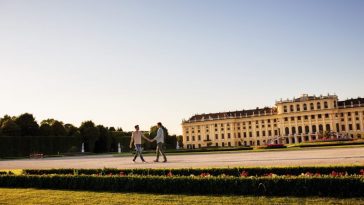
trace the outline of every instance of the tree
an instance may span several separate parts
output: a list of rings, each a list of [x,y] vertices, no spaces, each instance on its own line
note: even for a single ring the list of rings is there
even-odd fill
[[[0,127],[2,127],[3,123],[8,120],[10,119],[14,120],[14,117],[12,117],[8,115],[4,115],[4,117],[2,118],[0,118]]]
[[[15,123],[20,127],[21,131],[21,136],[35,136],[39,134],[39,126],[32,114],[26,113],[23,114],[19,116],[15,119]]]
[[[65,127],[64,127],[62,122],[56,120],[56,122],[55,120],[51,126],[53,130],[54,135],[57,136],[66,136],[66,131]]]
[[[77,133],[78,132],[78,128],[71,124],[65,124],[64,126],[66,130],[67,136],[75,136]]]
[[[53,133],[53,129],[50,125],[46,123],[42,123],[40,127],[40,136],[51,136],[55,135]]]
[[[95,152],[99,153],[104,152],[108,152],[110,149],[112,141],[111,138],[109,131],[109,130],[102,125],[98,125],[97,127],[99,130],[100,135],[98,140],[96,141],[95,148]]]
[[[85,150],[89,152],[94,152],[95,144],[95,143],[98,139],[100,135],[99,129],[98,129],[92,121],[85,121],[84,123],[83,121],[79,129],[81,133],[83,142],[85,142]]]
[[[3,135],[8,136],[20,136],[21,132],[21,128],[11,119],[10,119],[6,120],[6,121],[2,123],[2,127],[1,127],[3,134]]]
[[[109,130],[111,132],[115,132],[117,130],[113,127],[110,127]]]

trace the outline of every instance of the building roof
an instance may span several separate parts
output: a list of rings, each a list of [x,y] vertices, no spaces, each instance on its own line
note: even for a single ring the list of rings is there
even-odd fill
[[[265,107],[263,108],[259,108],[247,110],[234,111],[218,113],[201,114],[197,114],[191,117],[188,121],[195,121],[214,120],[219,119],[236,118],[250,116],[266,115],[271,114],[276,114],[277,112],[277,110],[274,106],[273,108],[269,107]]]
[[[364,106],[364,98],[359,98],[361,97],[354,99],[353,98],[341,101],[338,101],[338,106],[341,107],[346,106],[348,107],[352,105],[354,106],[358,106],[359,105]]]

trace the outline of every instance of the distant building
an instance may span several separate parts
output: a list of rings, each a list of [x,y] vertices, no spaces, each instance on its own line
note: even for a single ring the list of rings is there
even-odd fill
[[[315,140],[325,137],[334,138],[362,138],[364,135],[364,98],[351,99],[339,101],[337,95],[317,96],[309,96],[305,94],[300,97],[289,100],[280,100],[276,102],[274,107],[256,108],[256,109],[217,113],[203,114],[198,114],[193,116],[188,120],[183,120],[182,124],[183,134],[183,146],[190,149],[203,147],[216,146],[220,147],[229,146],[258,146],[268,144],[291,144]]]

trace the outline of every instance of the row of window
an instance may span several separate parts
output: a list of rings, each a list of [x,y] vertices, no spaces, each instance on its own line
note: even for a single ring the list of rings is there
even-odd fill
[[[292,105],[289,106],[289,111],[292,112],[297,112],[301,111],[301,106],[300,104],[296,104],[296,106]],[[308,106],[305,102],[302,107],[303,112],[308,110]],[[324,109],[328,109],[329,107],[329,106],[327,101],[324,101],[323,106]],[[314,103],[311,103],[309,104],[310,110],[315,110],[315,105]],[[316,110],[322,109],[321,108],[321,104],[322,103],[318,102],[316,104]],[[288,111],[288,106],[286,105],[283,107],[284,113],[287,113]],[[336,108],[336,101],[334,101],[334,108]]]

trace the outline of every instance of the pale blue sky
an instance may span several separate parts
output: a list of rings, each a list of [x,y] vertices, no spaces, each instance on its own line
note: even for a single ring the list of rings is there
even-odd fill
[[[33,113],[39,121],[46,118],[53,118],[78,125],[85,120],[92,120],[96,123],[132,130],[134,124],[140,124],[142,129],[147,130],[158,121],[163,122],[171,133],[181,134],[181,120],[197,113],[220,112],[274,105],[276,99],[297,97],[303,93],[316,94],[337,93],[340,99],[364,96],[364,1],[341,0],[281,1],[265,0],[259,1],[183,0],[145,1],[71,0],[55,1],[17,0],[0,0],[0,100],[0,114],[18,115],[25,112]]]

